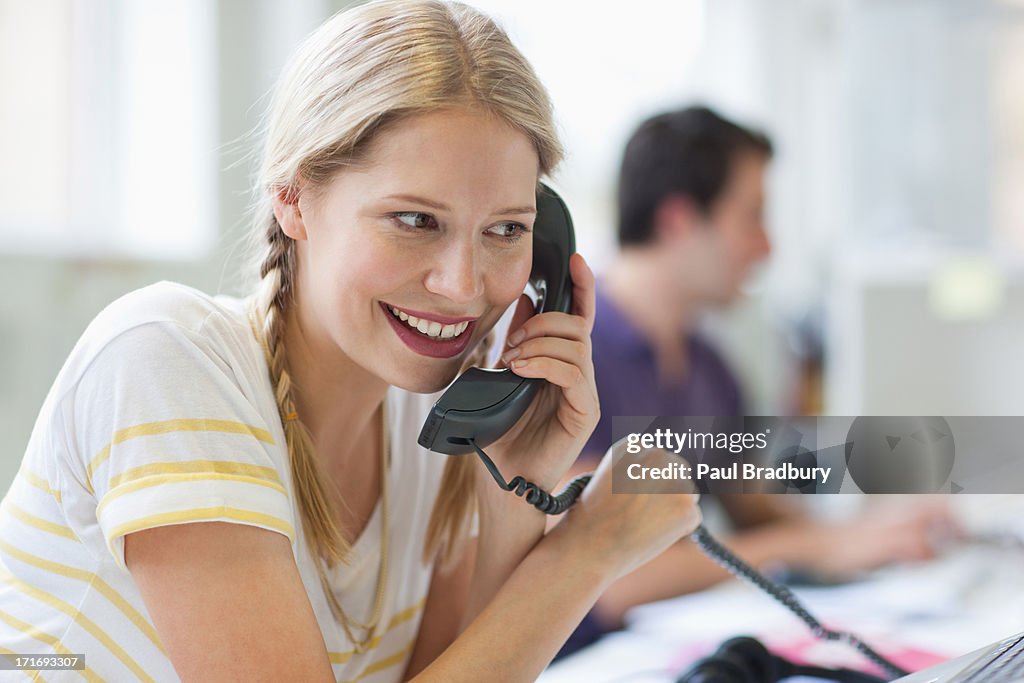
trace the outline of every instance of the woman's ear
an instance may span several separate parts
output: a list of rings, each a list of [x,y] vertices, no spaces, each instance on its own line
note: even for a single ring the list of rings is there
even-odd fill
[[[272,196],[273,210],[276,218],[284,233],[293,240],[307,240],[307,234],[299,204],[300,190],[294,187],[281,187]]]

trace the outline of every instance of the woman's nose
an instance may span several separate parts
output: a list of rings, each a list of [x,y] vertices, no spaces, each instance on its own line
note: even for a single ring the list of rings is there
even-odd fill
[[[440,251],[429,270],[424,283],[428,291],[446,298],[455,303],[466,304],[471,302],[482,294],[483,284],[482,274],[478,272],[478,260],[473,243],[453,242],[449,247]]]

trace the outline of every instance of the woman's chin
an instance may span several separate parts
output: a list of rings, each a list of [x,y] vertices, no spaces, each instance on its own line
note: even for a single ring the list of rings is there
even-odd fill
[[[389,382],[392,386],[414,393],[423,394],[432,394],[443,390],[452,383],[459,373],[460,365],[454,364],[451,369],[441,372],[424,373],[420,375],[412,375],[404,372],[400,377],[395,377],[395,381]]]

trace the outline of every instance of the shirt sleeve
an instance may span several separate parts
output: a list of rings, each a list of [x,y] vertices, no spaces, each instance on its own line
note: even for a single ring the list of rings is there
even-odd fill
[[[246,524],[282,533],[295,543],[294,519],[284,480],[282,446],[276,442],[254,399],[241,388],[251,384],[241,381],[226,349],[215,349],[212,339],[172,321],[148,322],[120,333],[102,348],[83,373],[66,405],[72,410],[71,436],[85,472],[86,486],[96,498],[96,517],[109,551],[118,565],[125,570],[123,538],[129,533],[165,525],[210,521]]]

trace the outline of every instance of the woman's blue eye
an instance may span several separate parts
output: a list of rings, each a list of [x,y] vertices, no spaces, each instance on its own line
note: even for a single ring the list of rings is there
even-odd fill
[[[432,215],[419,212],[400,212],[391,215],[406,227],[420,229],[430,229],[438,227],[437,221]]]

